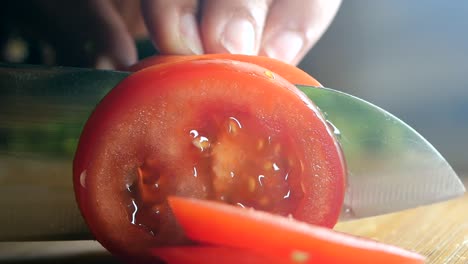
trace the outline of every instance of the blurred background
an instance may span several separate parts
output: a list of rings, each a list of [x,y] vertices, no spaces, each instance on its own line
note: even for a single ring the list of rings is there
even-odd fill
[[[416,129],[440,151],[459,174],[468,176],[468,36],[468,1],[439,1],[435,0],[417,1],[393,0],[369,1],[344,1],[338,14],[328,31],[299,66],[316,77],[325,86],[339,89],[367,100],[383,108],[397,116]]]

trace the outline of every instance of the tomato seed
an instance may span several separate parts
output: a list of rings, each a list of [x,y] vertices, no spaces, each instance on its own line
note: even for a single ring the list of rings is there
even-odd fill
[[[229,117],[228,126],[228,132],[231,134],[236,135],[238,132],[242,127],[241,123],[237,119],[233,117]]]
[[[263,139],[260,139],[257,144],[257,150],[262,150],[264,146],[265,142]]]
[[[274,73],[268,70],[267,69],[264,73],[267,77],[271,79],[275,79],[275,77]]]
[[[279,143],[275,145],[274,148],[274,153],[275,155],[279,155],[281,150],[281,146]]]
[[[265,207],[269,204],[270,200],[267,196],[263,196],[259,199],[258,203],[262,206]]]
[[[293,262],[298,263],[307,263],[310,258],[310,257],[309,253],[303,251],[297,250],[296,250],[291,253],[291,258]]]
[[[248,180],[248,188],[249,192],[254,192],[256,188],[256,183],[254,178],[253,177],[249,177]]]
[[[198,137],[196,137],[192,142],[192,144],[202,152],[209,149],[211,145],[210,141],[206,137],[202,136]]]
[[[273,164],[271,161],[268,161],[264,163],[263,169],[266,170],[270,170],[272,168]]]

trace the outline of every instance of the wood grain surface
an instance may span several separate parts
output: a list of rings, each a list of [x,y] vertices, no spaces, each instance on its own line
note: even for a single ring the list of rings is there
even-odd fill
[[[417,252],[427,257],[426,264],[468,264],[468,193],[461,198],[441,203],[386,215],[349,222],[343,222],[338,224],[334,229],[356,235],[370,238]]]

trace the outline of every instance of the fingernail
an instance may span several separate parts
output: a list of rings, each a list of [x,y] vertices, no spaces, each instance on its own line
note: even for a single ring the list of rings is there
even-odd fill
[[[181,38],[187,48],[194,54],[202,54],[203,50],[196,21],[193,14],[185,14],[180,17],[180,26]]]
[[[110,58],[106,56],[100,56],[96,58],[95,64],[95,68],[105,70],[110,70],[115,69],[115,65],[114,64]]]
[[[282,32],[275,36],[271,37],[265,45],[264,50],[267,56],[290,63],[294,61],[298,54],[302,49],[304,45],[304,39],[302,35],[297,32],[291,31],[285,31],[287,32]]]
[[[221,43],[229,53],[238,54],[255,55],[255,31],[254,27],[252,23],[246,19],[238,18],[234,18],[226,24],[220,40]]]

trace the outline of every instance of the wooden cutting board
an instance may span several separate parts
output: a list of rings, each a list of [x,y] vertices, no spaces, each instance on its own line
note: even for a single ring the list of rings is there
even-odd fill
[[[427,264],[468,264],[468,193],[461,198],[450,201],[382,216],[348,222],[339,223],[334,229],[356,235],[370,238],[417,252],[427,257]]]
[[[382,242],[395,245],[406,249],[415,251],[427,257],[427,264],[468,264],[468,193],[464,197],[446,202],[387,215],[348,222],[339,223],[335,229],[343,232],[375,239]],[[0,243],[0,263],[65,263],[69,264],[74,263],[78,264],[87,263],[120,263],[111,256],[95,241],[58,241],[56,242],[7,243]]]

